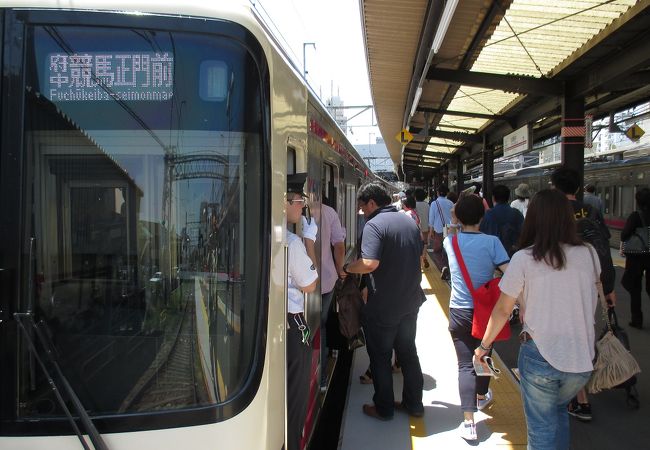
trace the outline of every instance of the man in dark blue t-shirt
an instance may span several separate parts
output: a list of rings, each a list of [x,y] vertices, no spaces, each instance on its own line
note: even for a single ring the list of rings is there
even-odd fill
[[[423,244],[417,224],[408,215],[400,214],[390,203],[390,197],[381,184],[372,182],[361,187],[357,196],[359,206],[367,219],[361,241],[361,258],[343,267],[347,273],[368,274],[366,282],[368,290],[367,301],[362,313],[362,322],[366,339],[375,394],[373,398],[375,405],[367,404],[363,406],[364,413],[381,420],[392,419],[395,406],[419,418],[424,412],[422,401],[423,376],[415,344],[417,313],[425,297],[420,286],[421,279],[420,258],[423,248]],[[401,366],[404,379],[402,402],[396,404],[394,400],[391,361],[393,348]]]
[[[520,211],[511,207],[508,203],[510,195],[510,189],[504,185],[498,185],[493,188],[493,197],[494,207],[486,212],[484,217],[480,225],[480,231],[486,234],[497,236],[506,250],[507,254],[511,257],[517,249],[517,245],[523,224],[524,218]]]

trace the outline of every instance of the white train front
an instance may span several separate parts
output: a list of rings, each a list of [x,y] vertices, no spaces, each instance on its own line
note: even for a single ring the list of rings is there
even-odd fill
[[[348,252],[357,240],[356,189],[370,175],[356,152],[271,39],[249,6],[204,7],[204,2],[160,2],[9,1],[0,10],[2,38],[0,197],[2,204],[0,256],[0,449],[73,449],[85,446],[112,450],[153,449],[281,449],[284,442],[286,259],[284,195],[287,173],[309,171],[307,188],[315,214],[322,201],[336,208],[348,233]],[[319,349],[315,338],[309,413],[304,439],[307,443],[318,414]],[[306,298],[308,320],[318,335],[320,311],[320,293]]]

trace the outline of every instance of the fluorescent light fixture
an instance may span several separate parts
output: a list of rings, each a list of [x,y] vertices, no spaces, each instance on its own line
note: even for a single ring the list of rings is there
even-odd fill
[[[441,18],[438,25],[434,39],[432,45],[432,51],[437,54],[444,39],[448,29],[451,20],[455,12],[459,0],[448,0],[445,5]]]
[[[411,108],[410,115],[410,117],[413,117],[417,108],[420,99],[422,94],[422,88],[421,86],[417,88],[413,101]]]

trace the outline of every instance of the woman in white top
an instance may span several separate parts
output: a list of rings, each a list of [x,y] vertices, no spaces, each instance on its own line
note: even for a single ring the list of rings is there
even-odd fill
[[[567,404],[586,383],[593,369],[594,347],[594,317],[597,301],[596,284],[599,280],[600,264],[594,249],[581,241],[577,234],[573,211],[565,195],[556,190],[546,189],[537,193],[531,201],[520,238],[520,251],[514,254],[500,285],[502,293],[492,313],[484,338],[475,352],[476,358],[482,358],[492,346],[495,337],[508,319],[517,298],[521,296],[520,304],[523,327],[518,363],[521,380],[521,389],[528,431],[528,449],[569,449],[569,423]]]

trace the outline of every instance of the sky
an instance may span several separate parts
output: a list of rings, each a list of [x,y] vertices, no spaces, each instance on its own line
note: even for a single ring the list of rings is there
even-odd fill
[[[303,70],[303,43],[314,42],[315,48],[311,45],[305,46],[307,77],[307,81],[324,103],[332,94],[340,97],[346,106],[372,105],[372,98],[370,92],[359,7],[359,0],[254,0],[258,8],[264,9],[281,35],[280,40],[297,67]],[[347,122],[354,132],[348,132],[348,139],[354,144],[368,145],[371,140],[374,145],[375,138],[381,136],[377,127],[370,127],[377,122],[370,110]],[[359,113],[362,109],[347,109],[344,114],[349,117]]]

